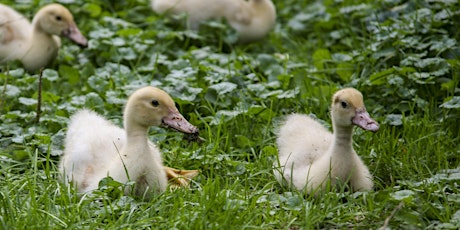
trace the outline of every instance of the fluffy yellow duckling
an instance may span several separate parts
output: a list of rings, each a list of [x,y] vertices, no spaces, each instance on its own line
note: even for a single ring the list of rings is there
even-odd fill
[[[75,23],[72,14],[63,6],[59,4],[49,4],[40,9],[35,16],[31,24],[25,17],[6,5],[0,4],[0,64],[5,63],[11,60],[20,60],[26,70],[33,71],[49,65],[56,57],[61,44],[60,36],[66,37],[82,47],[87,47],[87,40],[81,33]]]
[[[125,191],[125,195],[133,192],[136,196],[148,198],[165,190],[167,186],[167,172],[173,170],[169,168],[164,168],[160,151],[148,138],[147,134],[150,126],[166,126],[185,133],[197,133],[198,129],[187,121],[178,111],[173,100],[166,92],[154,87],[144,87],[134,92],[128,99],[124,112],[124,129],[118,127],[94,112],[89,110],[81,110],[72,116],[66,136],[64,154],[60,163],[60,171],[67,183],[74,183],[80,193],[84,193],[98,188],[99,181],[106,176],[111,176],[114,180],[124,183],[131,181],[135,182],[134,189],[128,187]],[[178,186],[185,186],[180,181]]]
[[[332,99],[331,114],[334,133],[330,132],[322,125],[308,116],[296,114],[288,116],[279,131],[277,141],[279,152],[279,162],[275,162],[274,174],[279,183],[291,185],[298,190],[304,190],[310,194],[316,194],[316,192],[324,190],[329,182],[333,186],[339,183],[348,182],[354,191],[370,191],[373,187],[372,175],[356,153],[353,147],[352,136],[354,126],[375,132],[380,128],[376,121],[371,118],[364,105],[362,94],[358,90],[351,88],[346,88],[335,93]]]
[[[276,20],[276,10],[274,5],[271,0],[221,0],[217,1],[213,0],[151,0],[152,7],[155,12],[159,14],[172,14],[174,15],[187,14],[188,18],[187,22],[189,29],[198,30],[200,23],[207,20],[214,19],[225,18],[228,22],[237,32],[239,36],[239,42],[246,43],[256,41],[265,37],[274,27]]]

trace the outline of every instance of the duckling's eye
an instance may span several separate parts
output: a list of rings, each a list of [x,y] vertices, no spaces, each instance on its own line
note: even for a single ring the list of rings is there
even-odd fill
[[[156,100],[152,100],[151,102],[152,106],[156,107],[159,106],[159,102]]]
[[[62,19],[62,17],[58,15],[54,18],[58,21],[61,21]]]
[[[342,101],[341,104],[342,108],[347,108],[348,104],[344,101]]]

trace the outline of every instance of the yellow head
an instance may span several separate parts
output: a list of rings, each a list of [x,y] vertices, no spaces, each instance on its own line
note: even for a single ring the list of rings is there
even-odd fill
[[[87,44],[87,40],[80,32],[74,21],[73,17],[69,10],[63,6],[59,4],[49,4],[40,9],[36,15],[33,20],[33,24],[43,31],[49,34],[54,35],[63,36],[68,38],[77,44],[86,48]]]
[[[340,127],[357,125],[359,127],[373,132],[378,131],[379,127],[378,123],[370,117],[369,113],[366,110],[363,100],[363,95],[357,90],[353,88],[346,88],[336,92],[332,99],[331,113],[334,124]]]
[[[155,87],[147,86],[149,87],[144,87],[137,90],[130,96],[126,105],[124,114],[125,128],[132,125],[139,126],[146,128],[152,126],[157,126],[164,125],[185,133],[194,133],[198,132],[198,129],[187,121],[178,111],[172,98],[164,91]]]

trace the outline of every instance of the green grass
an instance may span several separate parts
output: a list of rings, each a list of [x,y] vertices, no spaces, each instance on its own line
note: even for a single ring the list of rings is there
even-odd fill
[[[75,0],[66,5],[72,12],[82,33],[90,40],[90,48],[82,50],[65,39],[55,64],[44,71],[41,119],[36,123],[38,73],[25,73],[18,62],[11,62],[0,74],[0,229],[250,229],[378,229],[382,227],[397,229],[458,229],[460,225],[460,140],[459,35],[460,19],[459,4],[455,1],[297,1],[293,0],[277,1],[278,22],[275,29],[266,40],[245,46],[233,44],[235,33],[222,22],[207,23],[198,33],[189,32],[172,20],[153,14],[146,0],[127,0],[116,3],[100,0],[89,1]],[[127,96],[132,90],[145,85],[156,85],[172,95],[182,113],[191,123],[199,127],[204,143],[188,143],[182,135],[171,130],[152,128],[150,137],[161,148],[166,166],[188,169],[199,169],[201,173],[188,189],[167,191],[147,203],[121,194],[120,184],[107,180],[105,186],[93,194],[79,195],[70,187],[60,182],[57,167],[69,116],[79,108],[92,108],[121,126],[122,108]],[[314,114],[330,126],[328,111],[331,96],[337,89],[352,86],[363,92],[368,111],[381,125],[381,130],[375,134],[356,129],[354,137],[356,150],[374,175],[375,190],[367,193],[330,192],[316,198],[281,187],[272,174],[272,164],[276,159],[275,131],[283,116],[292,112]],[[49,1],[5,2],[31,18],[37,8]]]

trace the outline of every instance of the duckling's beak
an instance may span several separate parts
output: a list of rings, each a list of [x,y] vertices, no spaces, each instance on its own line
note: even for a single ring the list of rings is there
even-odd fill
[[[369,130],[370,131],[375,132],[379,130],[379,126],[377,122],[370,117],[369,113],[365,110],[357,110],[356,113],[355,117],[352,120],[353,123],[359,127],[365,130]]]
[[[68,29],[62,31],[61,35],[68,38],[80,46],[85,48],[88,46],[88,42],[86,38],[82,35],[78,28],[75,24],[70,24]]]
[[[189,123],[177,110],[175,111],[171,111],[169,115],[163,118],[162,121],[163,125],[184,133],[190,133],[188,134],[198,133],[198,128]]]

